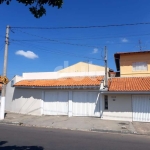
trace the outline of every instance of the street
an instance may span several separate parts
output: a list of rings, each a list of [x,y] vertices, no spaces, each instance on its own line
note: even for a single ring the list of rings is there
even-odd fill
[[[67,130],[54,129],[29,127],[17,126],[1,124],[0,127],[0,150],[92,150],[96,149],[103,150],[143,150],[149,149],[150,141],[150,136],[133,135],[119,134],[103,133],[75,131]]]

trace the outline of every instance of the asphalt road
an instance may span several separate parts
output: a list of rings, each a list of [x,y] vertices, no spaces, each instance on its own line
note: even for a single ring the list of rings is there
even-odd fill
[[[76,131],[64,130],[54,129],[36,128],[19,126],[7,125],[2,125],[1,123],[0,128],[0,150],[149,150],[150,148],[150,136],[132,135],[119,134],[101,133],[88,132]]]

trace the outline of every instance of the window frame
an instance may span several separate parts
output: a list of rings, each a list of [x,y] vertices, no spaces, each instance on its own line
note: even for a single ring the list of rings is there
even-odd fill
[[[104,95],[104,110],[108,110],[108,95]]]
[[[148,65],[147,62],[134,62],[132,63],[132,70],[133,72],[138,72],[138,71],[148,71]],[[143,67],[143,69],[141,69]],[[144,67],[143,67],[144,66]],[[139,69],[140,68],[140,69]]]

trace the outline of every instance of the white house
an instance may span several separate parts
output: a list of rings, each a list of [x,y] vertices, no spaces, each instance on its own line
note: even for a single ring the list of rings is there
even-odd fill
[[[150,77],[121,77],[115,78],[117,77],[113,78],[109,78],[109,84],[108,91],[102,91],[101,89],[101,95],[102,93],[104,99],[103,102],[103,107],[104,105],[102,112],[103,112],[102,117],[103,119],[114,120],[122,120],[133,121],[150,122]]]
[[[81,62],[67,68],[67,71],[64,70],[56,72],[49,72],[29,73],[25,73],[21,76],[16,76],[7,84],[6,101],[6,111],[9,111],[19,113],[37,115],[57,115],[80,116],[95,116],[100,117],[100,98],[99,91],[105,72],[104,73],[105,68],[100,66],[98,66]]]

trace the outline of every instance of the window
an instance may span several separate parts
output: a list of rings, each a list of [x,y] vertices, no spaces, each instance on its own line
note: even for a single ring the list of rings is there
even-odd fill
[[[136,62],[132,64],[133,70],[134,71],[147,71],[147,63],[145,62]]]
[[[105,110],[108,110],[108,95],[105,95],[104,98],[104,106]]]

